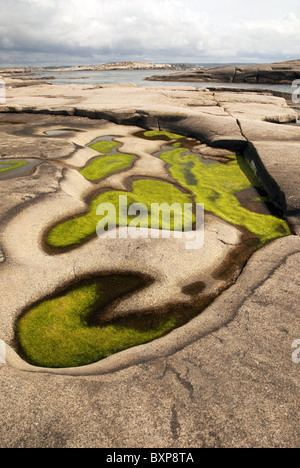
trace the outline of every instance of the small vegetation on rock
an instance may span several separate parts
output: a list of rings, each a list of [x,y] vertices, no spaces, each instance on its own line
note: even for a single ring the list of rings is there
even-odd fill
[[[236,196],[241,191],[254,187],[261,188],[260,183],[242,156],[228,156],[230,160],[225,164],[216,162],[208,164],[202,161],[197,154],[184,154],[189,150],[185,148],[177,148],[173,150],[164,152],[159,157],[167,163],[171,176],[195,194],[197,203],[204,203],[205,210],[213,213],[228,222],[235,225],[244,227],[256,235],[257,235],[262,245],[270,240],[292,234],[289,228],[285,221],[274,216],[255,213],[243,207],[239,202]],[[264,199],[261,197],[257,197],[254,201],[263,203]]]
[[[121,154],[117,154],[99,157],[94,159],[82,170],[80,172],[87,180],[92,181],[96,181],[122,170],[128,169],[136,158],[136,156],[128,154],[123,154],[119,153]]]
[[[80,171],[80,172],[87,180],[92,181],[96,181],[102,179],[107,176],[122,170],[128,169],[137,157],[137,156],[129,154],[124,154],[114,151],[122,144],[116,141],[104,140],[99,140],[93,144],[88,147],[104,155],[94,159],[87,164],[85,168]]]
[[[105,277],[83,282],[65,291],[53,298],[45,300],[29,309],[19,320],[17,324],[17,336],[21,352],[31,364],[42,367],[57,368],[66,368],[87,365],[98,361],[112,354],[156,339],[164,335],[176,326],[176,319],[171,317],[162,318],[153,326],[147,328],[140,326],[138,320],[127,319],[121,318],[95,326],[89,323],[95,315],[99,314],[101,320],[101,311],[112,301],[144,286],[140,277],[129,277],[115,276],[113,277]]]
[[[151,226],[151,204],[156,203],[160,204],[165,203],[172,206],[175,202],[180,205],[180,213],[184,213],[184,203],[192,203],[192,198],[188,195],[183,193],[176,187],[172,184],[164,182],[148,179],[150,180],[138,180],[133,182],[132,187],[132,192],[111,191],[103,193],[97,197],[91,202],[89,210],[85,215],[71,219],[59,224],[51,230],[47,237],[47,242],[49,247],[64,248],[78,245],[89,238],[96,235],[96,229],[97,225],[103,216],[97,215],[97,209],[99,205],[109,203],[115,206],[116,210],[116,218],[117,226],[128,226],[130,221],[134,218],[127,217],[129,222],[124,223],[120,222],[119,206],[120,200],[120,196],[127,196],[127,202],[128,208],[135,203],[142,203],[147,207],[148,211],[147,215],[142,218],[139,227],[147,228]],[[175,212],[171,220],[171,230],[177,230],[181,231],[184,223],[183,215],[177,217]],[[164,225],[163,219],[160,219],[158,224],[152,227],[159,229],[169,229],[169,225]],[[113,219],[110,224],[113,224]]]

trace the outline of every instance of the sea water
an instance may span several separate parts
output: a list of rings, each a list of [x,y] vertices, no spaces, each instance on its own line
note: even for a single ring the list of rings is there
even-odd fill
[[[29,76],[33,79],[45,79],[50,83],[63,85],[68,84],[74,84],[93,85],[97,86],[111,84],[134,84],[143,87],[181,86],[190,86],[198,88],[207,87],[223,87],[253,89],[264,89],[282,92],[292,94],[293,89],[291,85],[265,84],[237,83],[187,82],[145,81],[145,78],[157,75],[163,75],[177,73],[179,71],[159,70],[114,70],[92,71],[86,71],[82,70],[76,71],[71,71],[66,68],[66,70],[60,71],[56,71],[49,69],[42,71],[36,71]]]

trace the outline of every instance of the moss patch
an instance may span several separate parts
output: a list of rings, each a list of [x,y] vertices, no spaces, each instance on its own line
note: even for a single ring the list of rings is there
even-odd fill
[[[116,226],[128,226],[134,217],[126,219],[126,223],[120,220],[119,211],[120,196],[127,196],[127,205],[128,207],[135,203],[142,203],[148,208],[148,214],[141,218],[139,227],[149,228],[153,219],[151,221],[151,203],[166,203],[169,205],[176,203],[180,205],[179,215],[171,213],[171,230],[177,230],[181,231],[185,221],[180,213],[184,212],[183,208],[185,203],[192,203],[192,197],[183,193],[173,185],[166,182],[162,182],[154,180],[138,180],[132,183],[132,192],[109,191],[100,195],[91,202],[89,212],[82,216],[68,220],[58,225],[51,230],[47,237],[47,242],[50,247],[63,248],[74,246],[81,243],[90,237],[96,235],[96,229],[97,225],[103,217],[96,214],[98,206],[105,203],[111,203],[116,209]],[[159,229],[169,229],[169,224],[165,225],[161,218],[152,227]],[[113,220],[109,223],[113,225]]]
[[[169,139],[170,140],[178,140],[187,138],[181,135],[180,135],[165,131],[147,131],[142,134],[147,138],[151,138],[160,140],[163,137],[165,137]]]
[[[199,314],[215,297],[205,296],[205,283],[199,281],[183,289],[183,293],[194,298],[190,304],[174,304],[166,311],[155,311],[155,316],[141,316],[135,315],[105,322],[105,309],[114,301],[145,286],[145,282],[138,277],[127,277],[114,275],[82,282],[30,308],[17,322],[17,338],[22,355],[31,363],[38,366],[55,368],[74,367],[90,364],[120,351],[157,339]],[[247,229],[244,242],[229,255],[225,263],[214,274],[216,278],[228,281],[235,273],[241,262],[246,262],[252,252],[270,240],[291,234],[286,222],[274,216],[255,212],[245,208],[239,200],[238,194],[261,185],[243,158],[239,156],[228,155],[226,163],[214,162],[206,163],[196,154],[185,154],[190,151],[182,146],[186,143],[178,141],[161,154],[160,158],[167,164],[172,177],[188,190],[191,195],[182,192],[173,184],[155,180],[137,180],[133,182],[131,192],[110,191],[102,193],[91,202],[88,213],[66,221],[53,228],[47,236],[47,245],[57,248],[69,248],[80,244],[96,234],[96,227],[102,216],[96,215],[99,204],[110,203],[116,208],[116,226],[129,226],[133,216],[125,219],[119,215],[120,196],[127,196],[127,207],[139,202],[147,207],[148,212],[139,218],[139,227],[151,227],[151,203],[179,204],[181,218],[174,213],[171,222],[171,230],[182,230],[185,221],[182,217],[184,203],[204,203],[206,211],[211,212],[230,223]],[[81,173],[90,180],[95,180],[117,170],[117,162],[124,165],[132,162],[133,155],[110,154],[120,144],[116,142],[98,141],[97,151],[107,155],[92,161]],[[146,138],[180,140],[185,137],[167,132],[144,132]],[[170,228],[169,224],[165,226],[163,219],[157,219],[155,227],[159,229]],[[263,203],[264,199],[250,194],[249,203]],[[128,160],[118,161],[118,156],[127,156]]]
[[[230,160],[227,164],[213,163],[208,164],[204,162],[195,154],[183,154],[189,151],[185,148],[177,148],[173,150],[164,152],[159,157],[169,165],[169,170],[172,177],[194,193],[197,203],[204,203],[205,210],[213,213],[228,222],[235,225],[244,227],[256,235],[257,235],[262,245],[271,240],[292,234],[289,228],[285,221],[272,215],[259,214],[248,210],[241,205],[236,196],[241,191],[255,187],[261,187],[260,183],[242,156],[230,156]]]
[[[162,318],[154,328],[143,329],[132,325],[131,320],[126,325],[126,319],[117,319],[101,326],[89,326],[89,320],[93,314],[100,314],[108,303],[128,293],[141,288],[142,284],[141,278],[137,277],[126,278],[116,276],[105,278],[95,279],[89,282],[84,282],[63,293],[52,299],[46,300],[31,308],[17,323],[17,337],[21,352],[30,363],[37,366],[55,368],[75,367],[91,364],[120,351],[154,340],[164,335],[176,326],[176,319],[171,317],[167,318]]]
[[[121,143],[115,141],[105,140],[100,140],[98,141],[88,147],[100,153],[105,154],[109,154],[113,152],[113,150],[122,145],[121,144]]]
[[[92,160],[84,169],[79,172],[88,180],[93,181],[99,180],[119,171],[124,170],[130,167],[133,162],[136,158],[136,156],[128,154],[115,154],[113,155],[103,156]]]
[[[118,142],[109,140],[100,140],[88,147],[106,156],[99,157],[94,159],[88,163],[86,167],[79,172],[88,180],[91,181],[96,181],[108,176],[112,174],[129,168],[137,156],[129,154],[124,154],[116,152],[116,148],[120,147],[122,143]]]

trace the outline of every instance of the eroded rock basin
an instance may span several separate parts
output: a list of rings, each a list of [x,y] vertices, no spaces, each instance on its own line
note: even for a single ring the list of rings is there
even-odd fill
[[[45,131],[45,135],[54,137],[58,137],[62,136],[63,137],[70,136],[79,131],[81,131],[81,130],[69,128],[61,129],[53,129]]]
[[[33,173],[36,167],[42,163],[41,161],[33,159],[13,160],[6,159],[4,160],[0,160],[0,180],[6,180],[14,178],[29,176]]]
[[[64,165],[58,173],[59,190],[23,208],[19,217],[11,217],[4,231],[4,249],[11,262],[4,262],[0,268],[0,278],[13,271],[15,288],[21,293],[16,299],[10,290],[3,294],[3,334],[23,359],[36,368],[72,368],[89,365],[114,354],[153,341],[184,325],[198,315],[219,295],[234,283],[243,267],[254,251],[274,239],[291,234],[288,225],[270,210],[270,204],[260,184],[242,156],[226,150],[211,148],[196,140],[167,132],[154,132],[102,122],[98,127],[79,135],[59,134],[81,146],[78,151],[63,159]],[[140,217],[134,226],[140,229],[140,238],[131,238],[130,233],[136,217],[131,215],[124,221],[119,215],[120,196],[127,197],[128,208],[134,203],[150,208],[152,203],[177,204],[172,218],[170,239],[163,237],[168,231],[162,220],[153,225],[149,216]],[[204,246],[195,250],[187,250],[185,235],[176,240],[176,232],[182,234],[176,211],[184,213],[184,204],[192,204],[194,216],[196,204],[204,204],[205,211]],[[115,237],[104,234],[98,238],[96,234],[97,225],[102,219],[97,212],[99,205],[111,203],[116,209]],[[22,239],[22,248],[16,244],[25,219],[30,228]],[[195,228],[195,218],[189,231]]]

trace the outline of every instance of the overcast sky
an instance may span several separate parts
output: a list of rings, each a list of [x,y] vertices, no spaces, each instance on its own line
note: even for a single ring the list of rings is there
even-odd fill
[[[288,60],[300,57],[300,0],[118,0],[0,0],[0,65],[24,65],[95,64],[110,61],[120,61],[135,60],[159,62],[188,62],[201,63],[224,62],[262,62]]]

